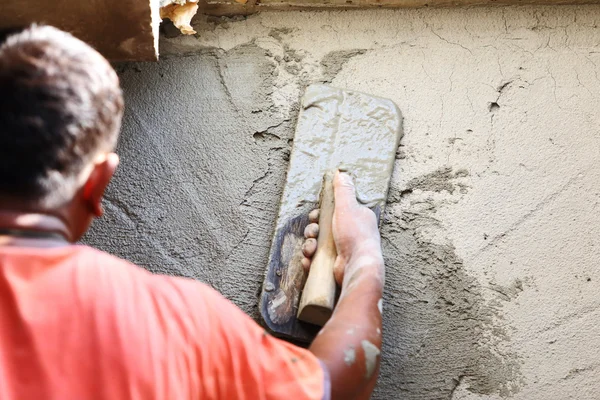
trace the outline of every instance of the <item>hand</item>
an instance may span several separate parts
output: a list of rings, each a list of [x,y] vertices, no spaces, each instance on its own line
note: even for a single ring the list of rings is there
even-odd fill
[[[337,172],[333,184],[335,203],[332,221],[332,232],[337,252],[334,268],[334,274],[337,281],[341,286],[341,292],[335,310],[310,347],[310,351],[318,357],[326,367],[331,379],[331,399],[369,399],[376,383],[380,362],[379,352],[369,353],[365,347],[365,343],[371,344],[370,349],[381,349],[382,341],[382,318],[381,309],[385,273],[376,216],[370,209],[358,203],[353,180],[349,175]],[[318,216],[316,212],[311,217],[311,223],[304,233],[308,238],[304,247],[306,260],[302,263],[310,267],[310,258],[314,256],[317,245],[314,237],[319,231],[313,226]],[[353,356],[353,363],[346,362],[348,351],[352,351]]]
[[[356,199],[356,193],[354,183],[350,175],[337,171],[334,180],[335,211],[333,217],[333,234],[338,255],[334,267],[334,273],[337,283],[344,287],[344,278],[354,276],[367,268],[378,275],[383,282],[384,274],[383,259],[381,253],[380,237],[375,214],[368,208],[358,203]],[[302,265],[307,271],[310,267],[311,260],[317,248],[319,210],[313,210],[309,215],[310,224],[306,228],[304,233],[306,240],[302,249],[305,257],[302,261]]]
[[[309,220],[310,224],[306,226],[304,233],[305,241],[303,245],[302,250],[304,257],[302,260],[302,265],[305,271],[308,272],[310,268],[312,258],[316,252],[317,246],[317,240],[319,232],[319,227],[318,223],[319,219],[319,209],[315,209],[309,213]]]
[[[352,277],[366,269],[377,274],[383,281],[384,269],[379,229],[376,216],[369,208],[359,204],[356,198],[356,191],[353,179],[349,174],[338,171],[334,178],[334,185],[335,207],[332,226],[334,239],[338,255],[334,267],[334,274],[337,282],[344,288],[344,280],[350,281]]]

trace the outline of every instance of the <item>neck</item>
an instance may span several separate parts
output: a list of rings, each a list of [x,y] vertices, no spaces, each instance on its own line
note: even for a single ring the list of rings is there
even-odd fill
[[[5,210],[0,210],[0,237],[3,237],[0,243],[5,242],[20,242],[25,242],[35,244],[45,245],[49,242],[65,241],[72,242],[73,240],[70,230],[65,222],[57,216],[46,213],[36,212],[28,212]],[[40,234],[40,237],[32,237],[27,233]],[[18,235],[19,231],[24,235]],[[43,234],[47,234],[46,238]]]

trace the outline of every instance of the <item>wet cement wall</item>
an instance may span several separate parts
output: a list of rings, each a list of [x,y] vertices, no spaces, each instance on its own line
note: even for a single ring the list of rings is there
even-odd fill
[[[599,281],[600,225],[600,123],[600,7],[526,7],[388,11],[267,13],[247,18],[198,18],[195,37],[177,37],[168,29],[162,41],[162,62],[118,66],[128,106],[118,150],[123,162],[106,196],[106,217],[95,224],[85,241],[157,272],[196,278],[216,288],[253,317],[258,318],[257,302],[291,149],[300,92],[310,82],[324,82],[393,99],[403,112],[405,134],[398,152],[382,233],[388,280],[384,300],[385,336],[382,371],[375,399],[523,399],[596,399],[600,386],[600,336],[595,325],[600,317]]]

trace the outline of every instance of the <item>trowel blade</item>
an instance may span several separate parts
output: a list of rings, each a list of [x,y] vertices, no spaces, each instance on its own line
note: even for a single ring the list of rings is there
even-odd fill
[[[261,313],[266,326],[275,335],[301,341],[310,341],[319,328],[299,321],[296,316],[300,294],[306,278],[301,265],[302,254],[303,232],[308,222],[308,213],[317,205],[323,176],[327,171],[338,168],[346,170],[354,176],[359,201],[373,209],[379,217],[384,208],[397,150],[402,133],[402,116],[396,105],[392,101],[353,91],[344,90],[320,84],[309,86],[305,92],[294,138],[294,144],[272,244],[260,304]]]

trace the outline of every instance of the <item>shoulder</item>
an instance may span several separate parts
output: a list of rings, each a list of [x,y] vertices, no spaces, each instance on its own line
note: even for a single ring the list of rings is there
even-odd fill
[[[75,273],[79,296],[88,311],[88,316],[94,320],[94,325],[110,325],[115,336],[119,337],[123,331],[136,343],[140,345],[151,339],[157,349],[164,345],[172,346],[176,343],[186,349],[191,349],[206,334],[206,330],[209,325],[206,321],[219,296],[211,288],[194,280],[164,275],[154,274],[129,262],[92,248],[82,246],[76,251],[75,260],[77,265]]]
[[[179,298],[196,297],[201,294],[212,298],[220,296],[209,287],[195,280],[168,275],[155,274],[128,261],[88,246],[74,246],[71,256],[78,274],[84,275],[86,281],[91,281],[95,284],[108,283],[118,286],[126,286],[125,294],[141,296],[146,292],[151,295],[160,296],[167,296],[174,300]]]
[[[110,270],[116,267],[123,267],[127,270],[137,270],[141,273],[148,272],[128,261],[112,255],[103,251],[84,245],[73,245],[71,251],[72,257],[78,262],[84,262],[90,265],[106,268]]]
[[[71,254],[70,259],[74,274],[79,277],[79,282],[83,283],[87,283],[97,290],[116,289],[123,288],[128,290],[134,287],[139,287],[143,286],[152,280],[156,280],[160,281],[164,277],[156,276],[158,279],[149,271],[128,261],[112,255],[103,251],[86,246],[78,245],[73,247]]]
[[[85,246],[78,246],[74,254],[77,273],[80,277],[79,281],[89,287],[89,293],[95,297],[95,302],[108,307],[113,307],[118,315],[123,310],[128,310],[138,315],[130,316],[121,315],[125,318],[146,319],[146,317],[158,315],[167,318],[174,315],[183,316],[192,313],[197,314],[208,305],[223,301],[218,293],[203,283],[190,279],[165,275],[154,274],[130,262],[93,248]],[[126,305],[131,306],[122,308]]]

